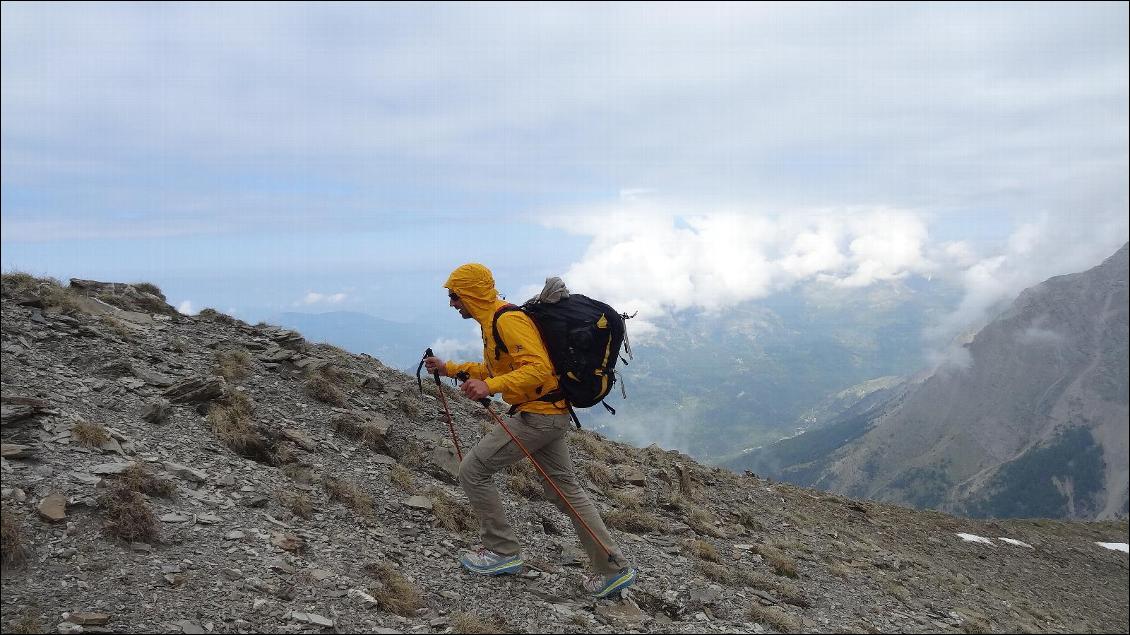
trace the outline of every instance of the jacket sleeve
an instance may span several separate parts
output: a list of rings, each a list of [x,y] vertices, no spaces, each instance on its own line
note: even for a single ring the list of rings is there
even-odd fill
[[[454,377],[461,372],[466,372],[470,377],[475,379],[484,380],[488,378],[489,374],[485,365],[480,363],[472,362],[464,362],[462,363],[450,361],[445,361],[445,375],[449,377]]]
[[[533,399],[539,394],[544,394],[553,382],[553,367],[539,332],[528,317],[516,312],[501,315],[497,323],[500,337],[507,347],[513,370],[485,379],[490,394],[505,393],[531,395]]]

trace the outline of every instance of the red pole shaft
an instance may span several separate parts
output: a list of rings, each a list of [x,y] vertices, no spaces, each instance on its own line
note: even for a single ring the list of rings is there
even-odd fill
[[[503,421],[488,405],[483,404],[488,412],[518,446],[552,488],[594,540],[608,556],[609,562],[615,562],[615,558],[610,549],[598,538],[594,532],[564,495],[554,481],[543,469],[526,448],[510,430]]]
[[[453,424],[453,420],[451,415],[443,392],[442,385],[439,384],[437,379],[437,390],[440,396],[443,406],[447,421],[457,453],[458,459],[462,462],[463,457],[456,431]]]

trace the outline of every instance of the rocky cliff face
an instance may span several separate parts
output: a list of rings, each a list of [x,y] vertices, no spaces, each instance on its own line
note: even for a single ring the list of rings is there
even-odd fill
[[[2,625],[5,632],[666,632],[1014,632],[1127,631],[1127,556],[1094,543],[1127,541],[1126,522],[978,521],[851,499],[705,467],[675,452],[615,444],[589,432],[570,433],[576,464],[619,543],[642,573],[625,598],[594,602],[579,587],[584,561],[567,518],[541,496],[533,471],[525,464],[497,477],[511,518],[524,541],[529,569],[520,576],[485,579],[461,571],[456,556],[476,543],[476,524],[453,477],[456,466],[435,389],[367,357],[308,342],[293,330],[246,324],[210,310],[192,318],[175,314],[150,285],[104,285],[87,281],[68,287],[18,274],[4,274],[2,309],[3,559]],[[447,395],[463,446],[472,444],[490,424],[482,409],[447,387]]]
[[[847,494],[980,516],[1017,517],[1115,518],[1127,514],[1128,452],[1127,246],[1099,266],[1082,273],[1054,278],[1023,292],[1006,312],[979,332],[967,346],[968,363],[961,367],[943,367],[919,385],[907,385],[907,392],[862,416],[844,419],[806,439],[807,434],[766,451],[752,462],[774,467],[783,478]],[[819,445],[821,452],[802,452],[804,448]]]

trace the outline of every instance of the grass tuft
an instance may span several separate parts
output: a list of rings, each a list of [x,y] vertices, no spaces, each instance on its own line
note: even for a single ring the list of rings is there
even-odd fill
[[[381,586],[372,593],[380,608],[390,613],[406,617],[414,616],[417,610],[425,606],[421,591],[390,564],[384,562],[365,566],[366,571],[380,582]]]
[[[4,568],[11,567],[16,568],[21,566],[25,563],[29,550],[24,541],[20,523],[20,518],[15,511],[4,505],[0,514],[0,554]]]
[[[176,484],[171,480],[158,478],[142,463],[133,463],[119,476],[118,481],[121,485],[133,491],[167,498],[171,498],[176,492]]]
[[[137,492],[119,485],[98,498],[98,508],[102,511],[105,518],[104,529],[109,535],[131,542],[150,542],[158,536],[157,518],[143,496]]]
[[[345,394],[340,386],[344,377],[332,366],[326,365],[308,374],[305,387],[307,394],[317,400],[338,407],[344,407],[347,402]]]
[[[332,478],[324,478],[323,486],[331,500],[340,502],[363,517],[368,518],[373,515],[373,499],[356,485],[348,482]]]
[[[477,517],[469,506],[460,502],[440,488],[433,487],[428,489],[423,493],[432,500],[433,504],[432,512],[438,523],[450,531],[466,534],[479,531],[479,523]]]
[[[218,351],[215,354],[216,361],[215,374],[223,376],[226,380],[233,381],[243,379],[250,375],[252,356],[246,349],[238,348]]]
[[[100,424],[83,421],[78,421],[72,428],[72,436],[81,444],[88,447],[98,447],[110,440],[111,436],[105,427]]]
[[[760,604],[754,604],[749,609],[747,613],[748,618],[755,622],[768,625],[782,633],[798,632],[801,628],[800,620],[796,617],[778,608],[770,606],[763,606]]]

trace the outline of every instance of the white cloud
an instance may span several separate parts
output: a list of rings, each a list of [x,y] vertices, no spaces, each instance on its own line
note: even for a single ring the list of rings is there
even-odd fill
[[[193,315],[195,312],[193,308],[192,302],[189,300],[184,300],[178,305],[177,310],[180,313],[184,315]]]
[[[735,304],[764,297],[804,281],[819,280],[847,287],[860,287],[931,270],[936,266],[925,254],[928,229],[918,213],[892,209],[840,209],[772,216],[730,209],[689,214],[682,205],[630,200],[593,209],[562,211],[553,222],[563,229],[594,236],[586,254],[562,276],[570,290],[601,298],[623,311],[640,311],[640,321],[631,324],[636,331],[649,332],[651,320],[663,314],[688,309],[719,310]],[[537,289],[527,288],[522,291],[531,294]]]
[[[483,351],[482,333],[477,323],[468,323],[466,336],[462,338],[439,338],[432,343],[430,347],[435,355],[445,360],[482,362]]]
[[[1056,331],[1032,325],[1017,335],[1017,341],[1022,344],[1055,346],[1066,342],[1066,337],[1062,334]]]
[[[930,325],[924,334],[930,357],[937,362],[968,358],[964,353],[951,350],[961,346],[963,335],[979,329],[1003,310],[1025,289],[1038,284],[1054,276],[1081,272],[1098,265],[1124,244],[1130,231],[1130,221],[1125,214],[1106,216],[1092,216],[1054,215],[1045,213],[1028,222],[1021,223],[1005,242],[1000,251],[981,255],[970,265],[971,253],[964,248],[949,251],[958,255],[951,263],[964,290],[963,298],[956,309]],[[1034,332],[1028,341],[1033,341],[1038,334]],[[1125,204],[1125,200],[1107,205]]]
[[[338,304],[342,302],[347,298],[347,294],[339,292],[339,293],[326,294],[315,292],[308,292],[301,301],[302,304],[310,305],[315,304]]]

